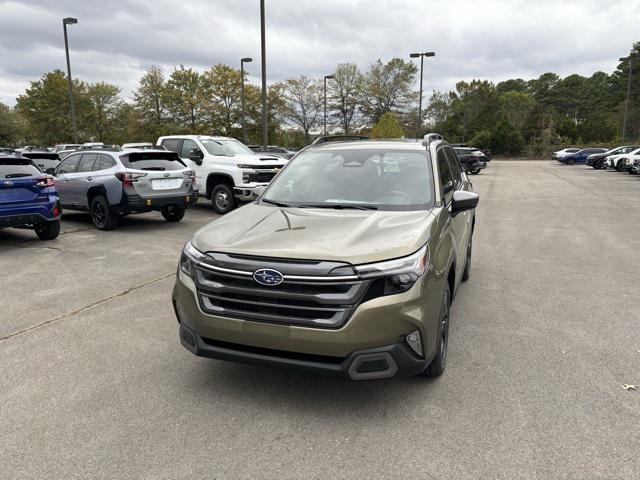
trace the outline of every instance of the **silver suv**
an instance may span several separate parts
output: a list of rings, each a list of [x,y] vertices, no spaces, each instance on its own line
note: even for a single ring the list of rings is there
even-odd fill
[[[47,171],[55,176],[55,182],[63,209],[89,211],[94,225],[101,230],[110,230],[116,227],[119,216],[150,211],[160,211],[165,219],[170,222],[178,222],[184,217],[185,209],[196,203],[198,194],[193,171],[186,166],[175,152],[160,150],[140,149],[114,152],[100,151],[83,151],[70,154],[53,170]]]

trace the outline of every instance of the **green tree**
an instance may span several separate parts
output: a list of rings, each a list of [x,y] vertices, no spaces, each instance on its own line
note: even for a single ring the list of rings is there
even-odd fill
[[[491,130],[481,130],[476,133],[469,143],[471,146],[483,149],[494,149],[493,142],[493,136]]]
[[[6,105],[0,102],[0,146],[14,146],[20,140],[20,127],[16,112]]]
[[[164,102],[169,116],[178,129],[183,132],[198,133],[207,129],[202,129],[203,110],[203,82],[202,77],[198,72],[191,68],[186,68],[183,64],[173,70],[166,84],[164,92]]]
[[[509,91],[504,93],[500,94],[499,99],[500,110],[504,118],[519,131],[521,132],[534,106],[534,101],[530,94],[521,92]]]
[[[333,74],[334,78],[328,83],[328,107],[331,112],[331,116],[337,120],[340,126],[346,135],[350,134],[351,127],[357,114],[362,95],[364,77],[355,64],[351,63],[339,63]]]
[[[309,130],[313,128],[318,122],[323,101],[322,88],[317,81],[305,76],[301,76],[296,78],[291,78],[273,86],[281,99],[281,106],[280,111],[283,118],[288,121],[300,127],[304,134],[306,142],[309,138]]]
[[[60,69],[45,73],[38,81],[33,81],[23,94],[17,97],[16,109],[24,119],[26,131],[24,136],[30,138],[35,143],[46,145],[52,145],[56,143],[73,141],[73,133],[68,92],[68,85],[66,76]],[[75,79],[73,85],[77,117],[80,120],[86,117],[86,112],[88,107],[87,96],[87,85]],[[86,138],[82,124],[79,120],[80,140]]]
[[[241,71],[223,64],[218,64],[207,70],[203,75],[203,115],[206,122],[212,131],[224,135],[231,135],[239,130],[242,118],[241,105]]]
[[[385,112],[380,118],[376,124],[375,123],[371,130],[371,138],[400,138],[404,136],[404,132],[395,114],[391,112]]]
[[[508,121],[504,120],[499,122],[495,129],[493,130],[491,138],[491,146],[494,153],[500,154],[504,154],[512,156],[519,154],[523,146],[524,142],[521,133],[512,125]]]
[[[138,87],[133,94],[133,100],[140,127],[141,134],[153,139],[153,141],[166,132],[169,121],[165,104],[166,95],[165,90],[166,83],[164,75],[161,69],[156,66],[151,66],[139,80]]]
[[[87,133],[91,139],[107,143],[111,140],[110,135],[116,127],[115,122],[119,120],[117,114],[122,103],[122,101],[119,96],[120,90],[117,86],[101,82],[93,84],[90,84],[87,89],[87,97],[88,107],[84,113],[83,122]]]
[[[365,74],[363,88],[362,111],[371,123],[377,123],[386,112],[393,112],[397,113],[404,110],[417,99],[417,93],[412,90],[418,68],[412,63],[399,58],[394,58],[385,64],[378,60],[372,64],[369,71]]]

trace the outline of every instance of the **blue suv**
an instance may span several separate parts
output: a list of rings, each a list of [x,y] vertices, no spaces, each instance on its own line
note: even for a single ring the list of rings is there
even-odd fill
[[[587,148],[579,151],[575,153],[570,154],[558,159],[561,162],[570,165],[577,163],[586,163],[588,157],[593,154],[599,154],[607,152],[608,149],[604,148]]]
[[[59,235],[60,227],[61,208],[53,177],[42,173],[30,159],[21,156],[0,154],[0,228],[15,227],[33,229],[39,238],[43,240],[53,240]]]

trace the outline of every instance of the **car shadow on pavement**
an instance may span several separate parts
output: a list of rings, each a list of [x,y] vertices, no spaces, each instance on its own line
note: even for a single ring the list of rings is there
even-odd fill
[[[438,390],[439,381],[421,377],[368,381],[355,381],[318,374],[311,374],[285,369],[244,365],[206,359],[199,359],[188,375],[192,389],[209,398],[213,395],[238,406],[260,408],[267,405],[279,408],[286,408],[294,412],[306,412],[329,417],[352,416],[356,407],[362,415],[385,415],[387,409],[400,402],[418,398],[423,401]]]

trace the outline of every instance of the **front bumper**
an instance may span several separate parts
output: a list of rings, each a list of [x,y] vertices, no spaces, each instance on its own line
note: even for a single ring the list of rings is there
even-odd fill
[[[287,324],[278,324],[205,313],[197,299],[196,287],[191,278],[179,270],[172,295],[176,316],[180,324],[181,340],[184,346],[196,355],[239,362],[285,366],[327,373],[355,379],[368,378],[383,378],[412,375],[422,370],[436,352],[440,302],[429,302],[425,298],[441,298],[444,278],[430,271],[405,293],[380,297],[361,303],[342,327],[333,329]],[[418,356],[406,345],[405,336],[414,331],[420,331],[425,357]],[[358,364],[370,359],[379,365],[379,369],[371,372],[358,371]],[[370,354],[381,355],[384,359],[365,356]],[[361,373],[376,373],[370,376]],[[365,369],[373,369],[370,364]]]
[[[234,187],[233,191],[235,198],[239,201],[252,201],[256,199],[258,195],[255,190],[259,187],[267,187],[268,183],[253,185],[242,186],[244,185]]]
[[[179,328],[179,334],[182,345],[194,354],[198,356],[258,366],[281,367],[357,380],[368,380],[411,376],[417,374],[426,368],[427,364],[426,360],[417,357],[404,342],[400,342],[380,347],[356,351],[345,358],[303,354],[281,350],[253,347],[203,338],[183,321]]]

